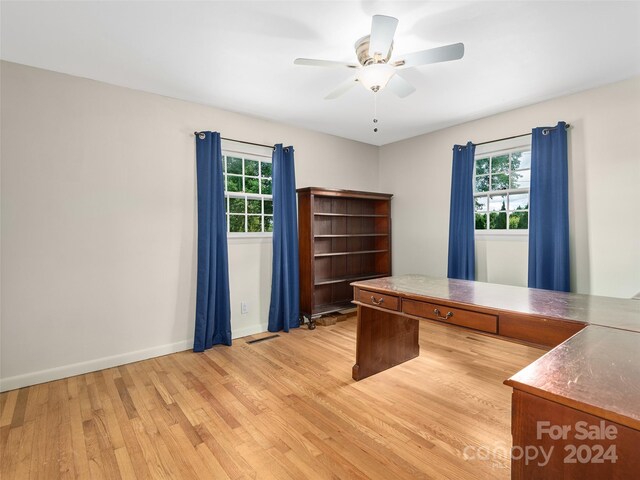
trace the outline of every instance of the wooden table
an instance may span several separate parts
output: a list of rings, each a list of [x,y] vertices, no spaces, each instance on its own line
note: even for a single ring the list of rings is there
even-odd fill
[[[556,348],[504,382],[514,388],[512,406],[512,433],[513,437],[512,478],[640,478],[640,301],[557,292],[460,280],[440,279],[416,275],[404,275],[354,283],[354,302],[358,307],[356,362],[352,371],[353,379],[359,380],[414,358],[419,355],[418,320],[428,319],[468,328],[513,341],[525,342]],[[526,453],[549,452],[552,446],[554,451],[545,464],[528,458]]]

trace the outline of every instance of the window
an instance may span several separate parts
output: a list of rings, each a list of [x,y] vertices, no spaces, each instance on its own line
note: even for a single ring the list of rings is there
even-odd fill
[[[251,155],[225,151],[223,155],[223,162],[227,223],[227,232],[234,234],[258,234],[269,233],[273,231],[272,171],[271,158],[257,155]]]
[[[520,148],[490,153],[475,153],[474,180],[475,226],[476,231],[528,231],[528,223],[530,175],[531,156],[530,147],[518,147]]]

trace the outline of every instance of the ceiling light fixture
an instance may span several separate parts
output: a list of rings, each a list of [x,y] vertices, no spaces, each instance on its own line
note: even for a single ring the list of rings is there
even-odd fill
[[[383,89],[391,78],[395,73],[395,69],[391,65],[384,63],[372,63],[361,68],[357,74],[357,80],[368,90],[370,90],[376,93]]]

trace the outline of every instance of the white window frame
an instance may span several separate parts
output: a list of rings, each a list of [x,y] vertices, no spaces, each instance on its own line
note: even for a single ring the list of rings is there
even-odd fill
[[[230,198],[240,198],[245,199],[245,229],[248,224],[247,200],[262,200],[262,211],[260,215],[262,218],[262,227],[264,230],[264,217],[274,215],[265,215],[264,210],[264,200],[273,201],[273,194],[257,194],[242,192],[227,192],[227,172],[226,157],[229,156],[243,159],[243,171],[241,176],[244,188],[244,183],[246,178],[257,178],[259,182],[264,178],[269,178],[273,184],[273,177],[262,177],[262,173],[260,168],[258,177],[250,176],[246,177],[244,169],[244,160],[252,160],[264,163],[272,164],[272,157],[264,153],[255,150],[251,151],[244,151],[251,149],[239,148],[236,147],[236,142],[222,142],[222,150],[223,160],[225,163],[223,168],[226,210],[226,225],[228,238],[239,239],[261,238],[265,237],[269,238],[273,236],[273,232],[230,232],[230,215],[242,215],[230,212]],[[267,149],[259,147],[263,150]]]
[[[474,205],[474,229],[475,235],[482,237],[499,236],[524,237],[528,237],[529,230],[522,229],[512,230],[508,228],[509,196],[512,194],[530,193],[530,188],[524,188],[500,190],[490,190],[486,192],[475,192],[476,170],[475,171],[476,161],[482,158],[498,156],[523,151],[531,151],[531,136],[524,137],[497,142],[476,147],[474,158],[474,169],[473,173],[474,191],[474,202],[476,197],[505,194],[507,194],[507,227],[506,229],[485,229],[481,230],[475,229],[475,202]],[[487,210],[487,221],[489,221],[490,210]],[[489,164],[489,172],[491,172],[491,164]],[[531,212],[528,208],[526,212]],[[530,205],[530,196],[529,198],[529,207]]]

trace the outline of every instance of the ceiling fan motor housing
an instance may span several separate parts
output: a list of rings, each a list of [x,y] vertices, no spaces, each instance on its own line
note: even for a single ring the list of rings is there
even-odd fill
[[[369,65],[373,63],[387,63],[392,55],[393,47],[393,41],[391,44],[388,52],[385,58],[383,54],[379,53],[373,57],[371,56],[369,51],[370,41],[370,35],[367,35],[356,41],[355,46],[356,53],[359,63],[363,66]]]

